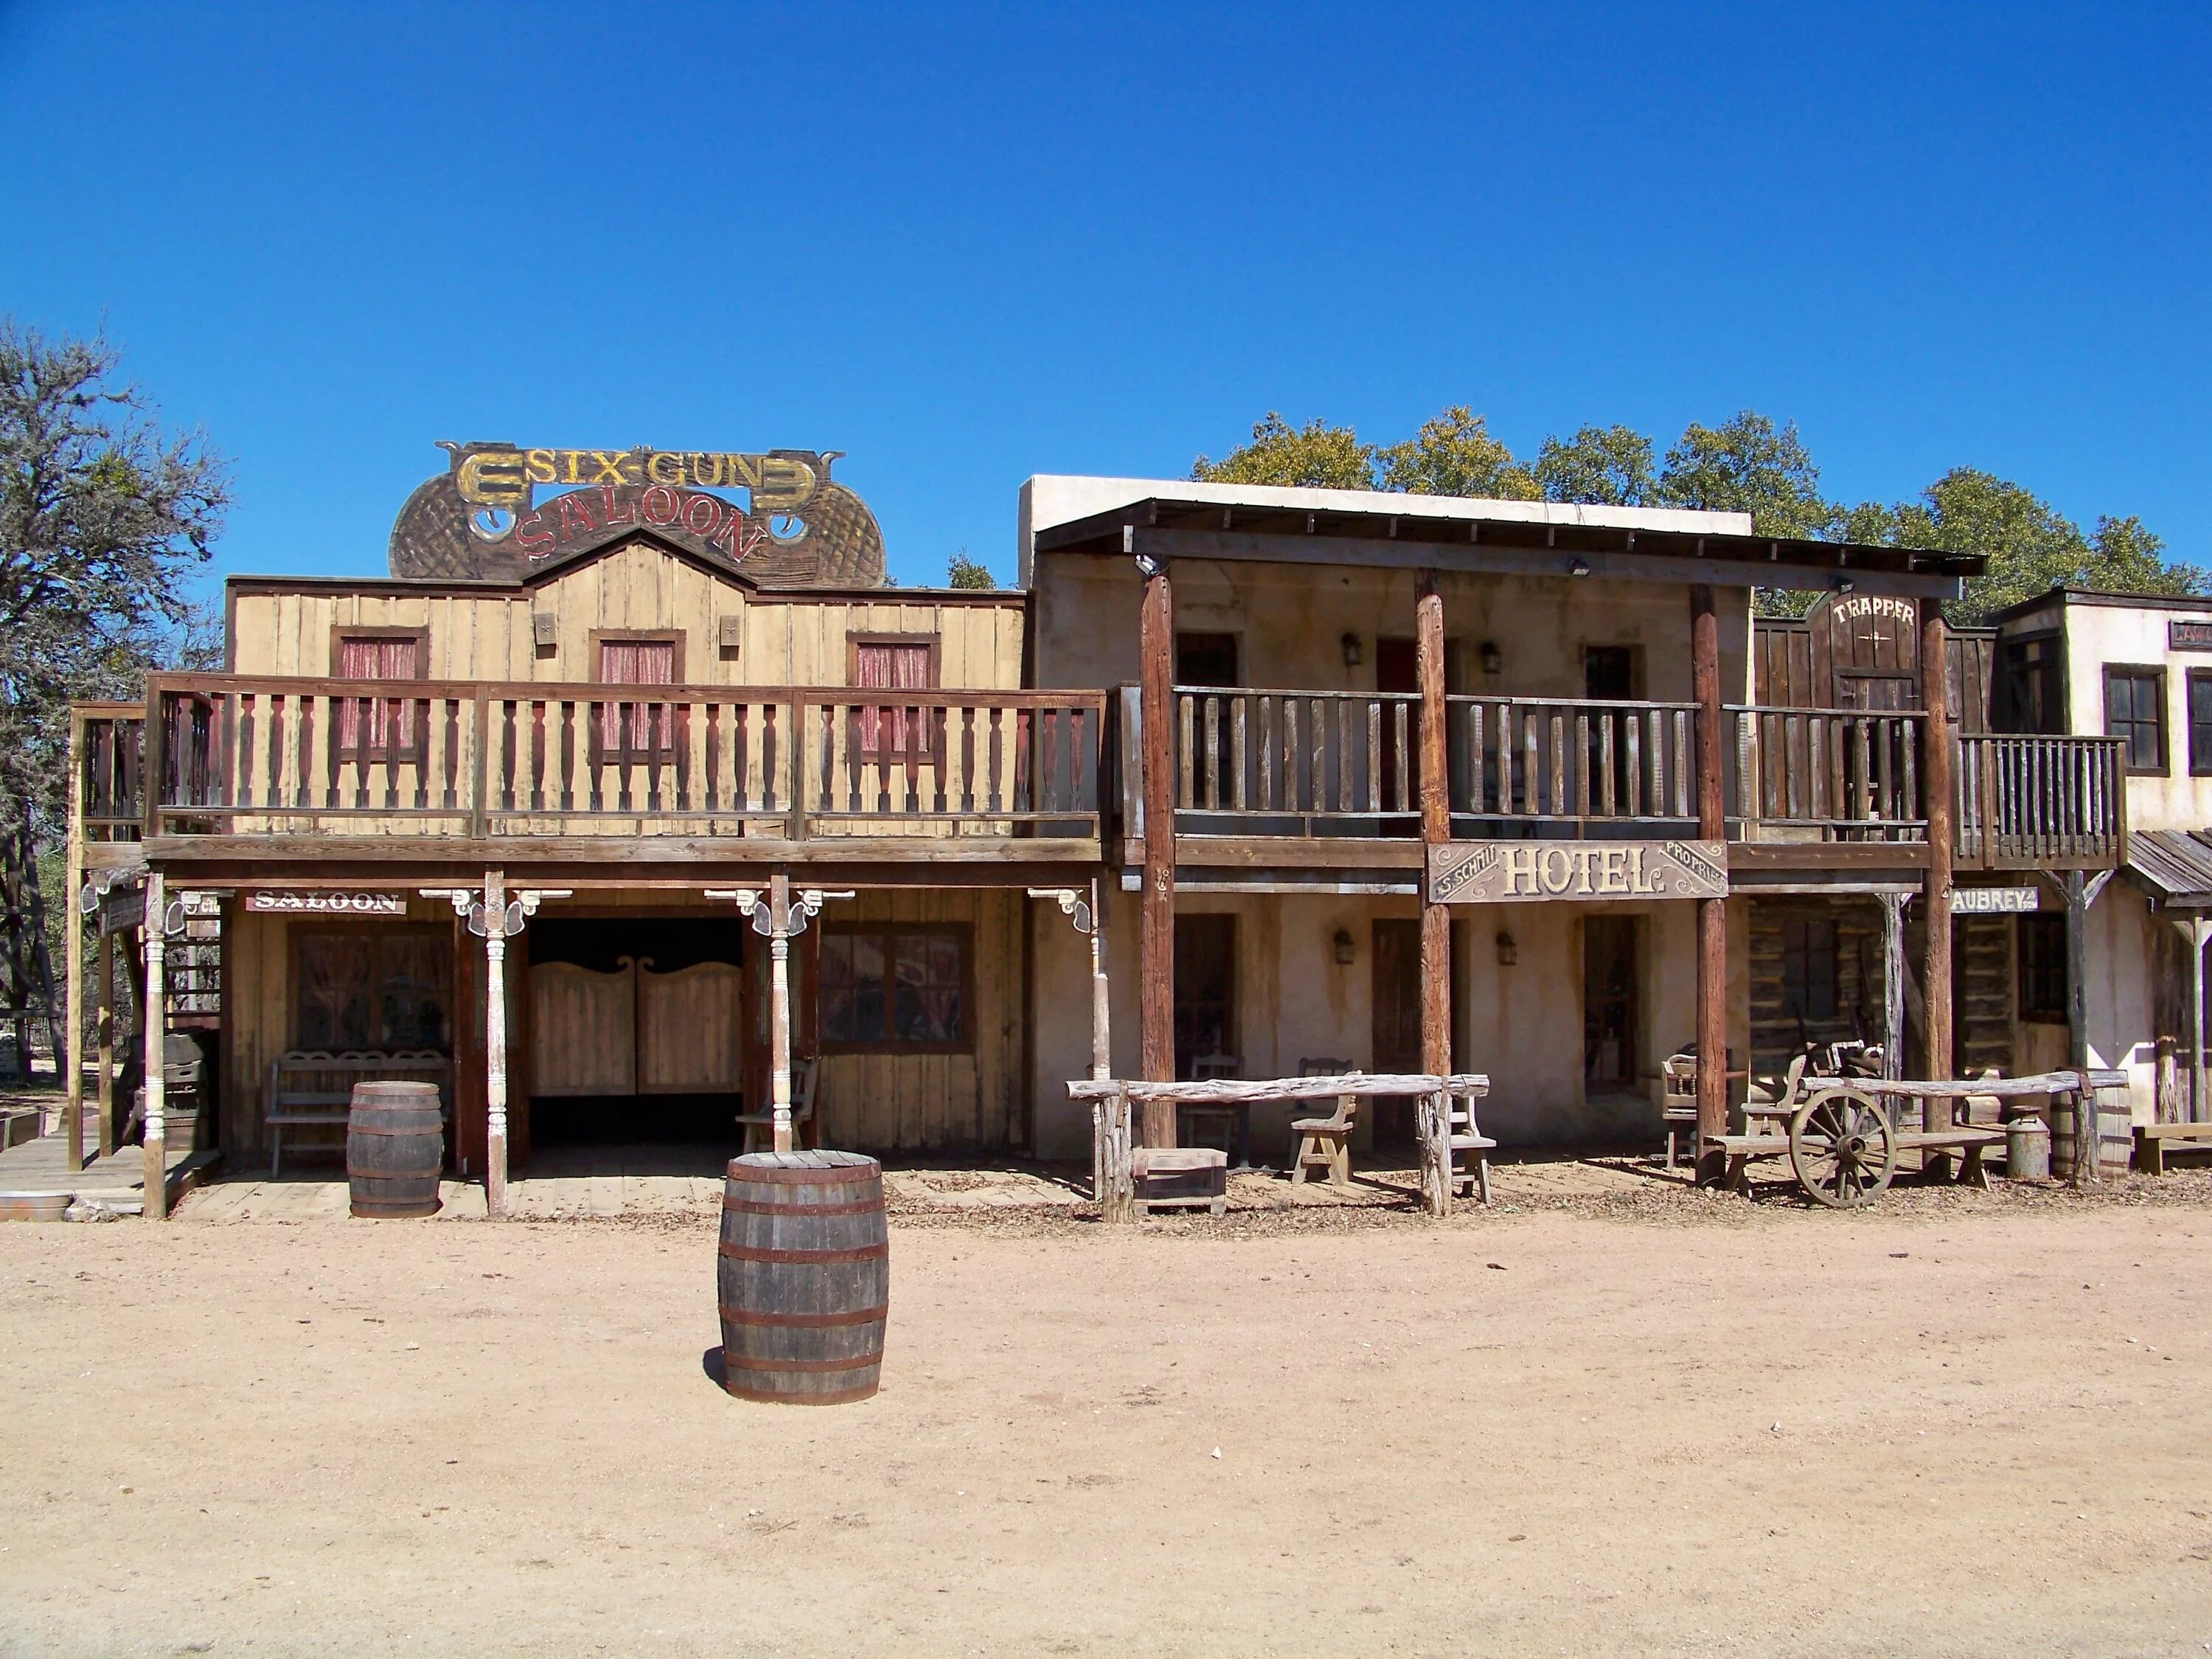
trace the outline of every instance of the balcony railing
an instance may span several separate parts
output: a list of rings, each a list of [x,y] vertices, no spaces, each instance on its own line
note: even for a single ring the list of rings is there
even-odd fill
[[[669,833],[809,838],[923,831],[941,835],[982,832],[1081,840],[1097,836],[1103,694],[775,688],[308,681],[225,676],[158,676],[149,685],[155,724],[145,769],[158,787],[143,819],[149,834],[501,835]]]
[[[1415,743],[1419,698],[1412,695],[1180,688],[1175,690],[1176,804],[1186,833],[1299,836],[1382,834],[1419,823]]]
[[[1638,824],[1677,835],[1696,818],[1694,707],[1680,703],[1455,696],[1446,699],[1447,747],[1454,817],[1488,822],[1466,827],[1496,834],[1498,823],[1563,821],[1581,824]]]
[[[77,765],[77,807],[83,836],[94,842],[134,841],[139,837],[143,820],[143,749],[145,721],[143,704],[83,703],[71,709]]]
[[[1960,863],[1991,870],[2117,864],[2125,836],[2125,779],[2123,766],[2124,739],[2008,735],[1961,737],[1956,770],[1959,803],[1956,839]]]
[[[1724,730],[1730,738],[1724,754],[1723,791],[1729,817],[1747,841],[1925,842],[1927,821],[1918,770],[1924,714],[1911,711],[1877,712],[1744,706],[1724,710]]]

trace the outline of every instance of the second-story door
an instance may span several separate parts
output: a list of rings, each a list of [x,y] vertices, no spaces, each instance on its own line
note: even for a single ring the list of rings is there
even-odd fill
[[[1225,698],[1215,704],[1210,721],[1203,702],[1195,709],[1190,733],[1198,752],[1191,757],[1193,800],[1186,804],[1194,807],[1225,805],[1235,799],[1233,737],[1234,713]],[[1176,636],[1175,683],[1179,686],[1228,688],[1240,684],[1238,638],[1234,634],[1180,632]]]

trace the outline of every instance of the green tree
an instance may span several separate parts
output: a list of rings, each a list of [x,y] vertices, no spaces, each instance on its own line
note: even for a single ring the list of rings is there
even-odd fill
[[[1375,451],[1382,487],[1386,489],[1426,495],[1511,500],[1540,499],[1537,480],[1486,428],[1486,417],[1474,414],[1468,406],[1452,406],[1424,424],[1413,439]]]
[[[1232,450],[1218,463],[1201,453],[1193,465],[1192,480],[1279,486],[1364,489],[1375,488],[1375,449],[1360,442],[1351,427],[1331,428],[1317,418],[1302,428],[1293,428],[1273,410],[1253,427],[1251,442]]]
[[[1652,495],[1656,504],[1690,508],[1750,513],[1757,532],[1776,538],[1819,538],[1830,526],[1833,511],[1819,492],[1819,471],[1792,422],[1778,428],[1771,418],[1746,409],[1716,428],[1692,423],[1666,455]]]
[[[995,577],[986,565],[971,558],[963,546],[951,556],[948,564],[948,586],[957,590],[994,590],[997,586]]]
[[[1544,499],[1555,502],[1634,506],[1650,505],[1655,495],[1654,444],[1650,438],[1623,424],[1603,428],[1585,424],[1568,441],[1548,435],[1540,447],[1533,474]]]

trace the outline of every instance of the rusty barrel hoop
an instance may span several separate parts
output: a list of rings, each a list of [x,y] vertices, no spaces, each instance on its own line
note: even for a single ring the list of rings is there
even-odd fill
[[[889,1249],[880,1164],[873,1158],[840,1151],[750,1153],[727,1164],[718,1258],[718,1309],[722,1329],[726,1390],[735,1397],[757,1401],[824,1405],[867,1399],[878,1389],[888,1310]]]
[[[405,1218],[433,1216],[440,1210],[439,1184],[444,1160],[443,1122],[438,1086],[427,1082],[367,1081],[355,1085],[350,1101],[346,1149],[351,1215],[366,1218]]]

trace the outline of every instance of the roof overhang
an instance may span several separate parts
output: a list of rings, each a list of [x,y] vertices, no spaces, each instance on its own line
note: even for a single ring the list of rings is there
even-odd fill
[[[2160,909],[2201,911],[2212,909],[2212,833],[2177,830],[2130,831],[2124,869],[2132,882],[2154,900]]]
[[[1036,553],[1135,556],[1166,563],[1177,558],[1640,580],[1956,599],[1984,564],[1979,556],[1902,548],[1583,523],[1545,523],[1472,511],[1439,514],[1429,503],[1419,516],[1374,511],[1246,507],[1161,495],[1035,532]]]

